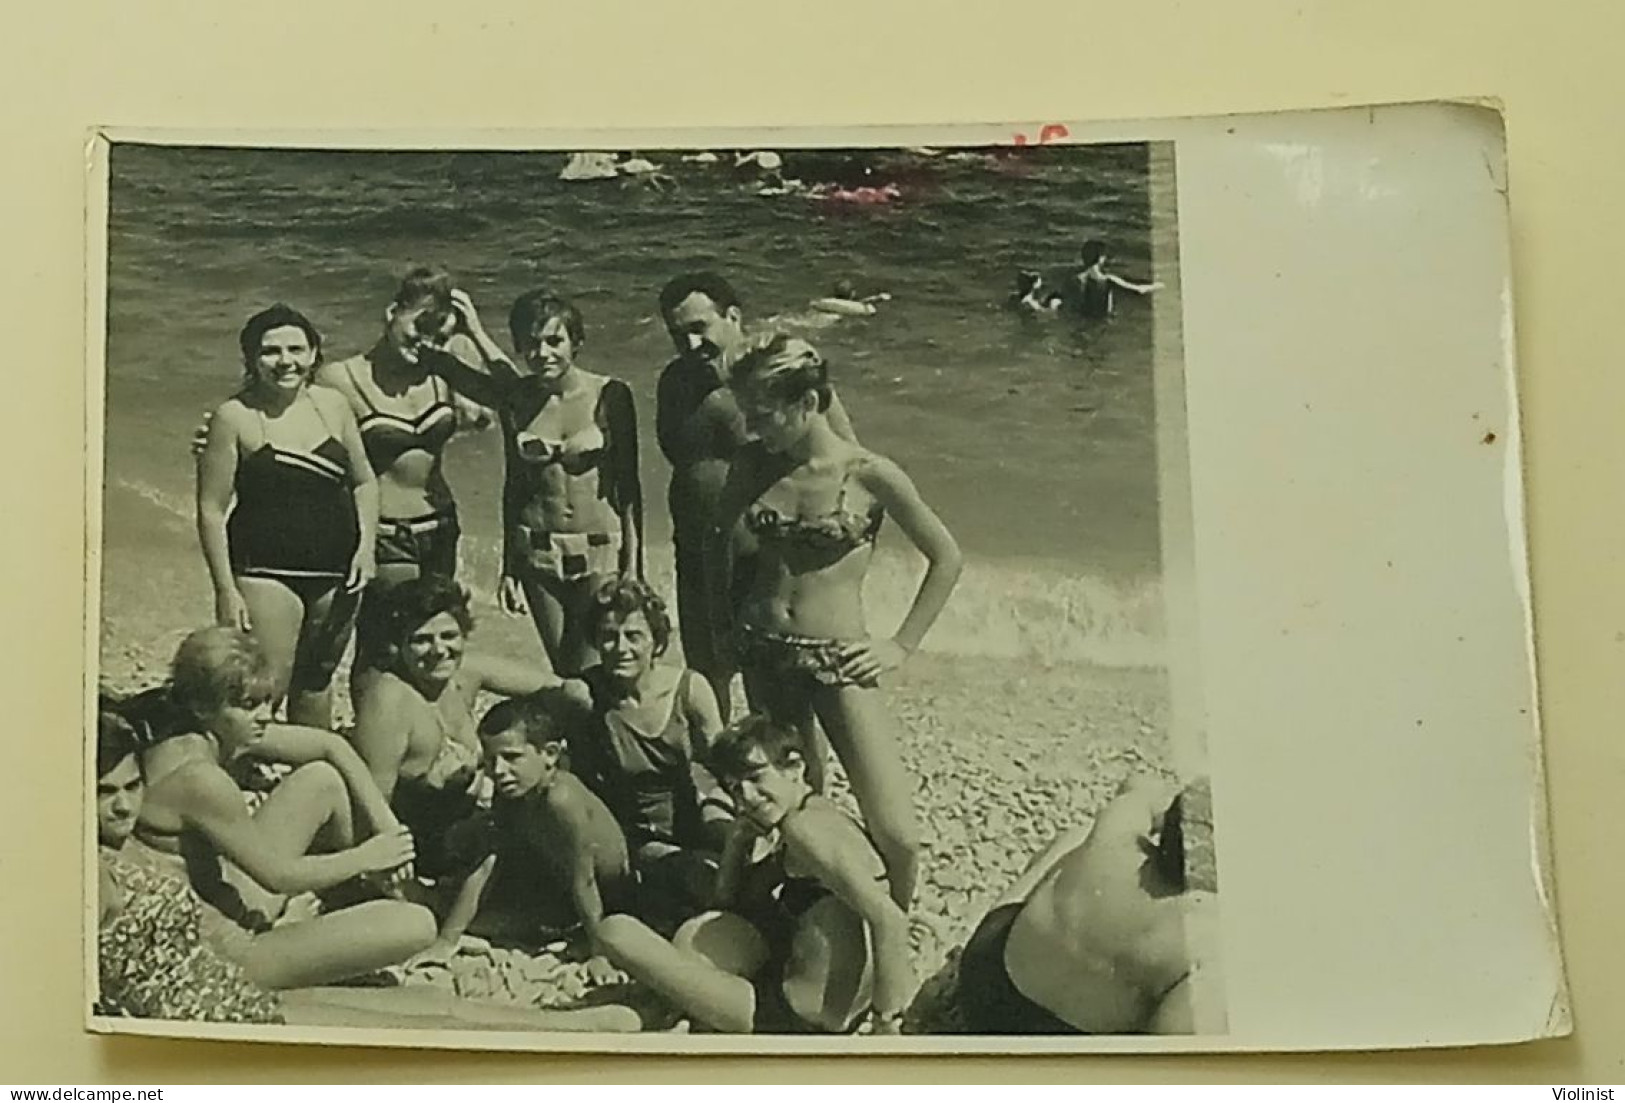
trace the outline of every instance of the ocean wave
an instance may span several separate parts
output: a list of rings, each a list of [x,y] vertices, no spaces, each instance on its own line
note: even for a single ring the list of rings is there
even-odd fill
[[[955,656],[1030,660],[1045,664],[1081,663],[1109,667],[1156,667],[1165,663],[1163,600],[1160,581],[1154,577],[1131,580],[1112,579],[1061,564],[970,558],[946,608],[924,642],[924,651]],[[115,476],[109,488],[134,497],[159,513],[161,524],[148,524],[124,514],[108,527],[106,555],[113,556],[133,542],[168,542],[178,530],[189,531],[192,499],[136,480]],[[866,583],[865,600],[873,629],[884,632],[901,623],[925,567],[919,556],[882,548],[877,554]],[[462,539],[459,576],[481,604],[495,605],[499,562],[499,540],[472,533]],[[671,545],[654,543],[648,550],[649,581],[669,599],[674,589]]]

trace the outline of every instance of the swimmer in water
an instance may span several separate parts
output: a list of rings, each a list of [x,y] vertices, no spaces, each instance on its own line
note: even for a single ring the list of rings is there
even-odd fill
[[[1071,289],[1075,298],[1074,309],[1084,318],[1095,320],[1108,318],[1115,313],[1115,291],[1120,289],[1138,295],[1146,295],[1161,289],[1163,285],[1159,282],[1141,284],[1130,281],[1105,270],[1109,257],[1104,242],[1092,239],[1083,244],[1080,259],[1085,268],[1075,276],[1075,286]]]
[[[877,304],[890,301],[890,293],[882,292],[860,297],[851,281],[843,279],[835,284],[831,296],[812,300],[809,305],[813,310],[832,315],[870,316],[878,312]]]

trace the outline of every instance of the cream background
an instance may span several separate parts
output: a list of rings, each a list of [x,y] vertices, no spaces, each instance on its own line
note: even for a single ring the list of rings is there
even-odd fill
[[[10,300],[22,305],[15,364],[45,367],[51,382],[23,382],[5,449],[7,517],[30,536],[7,546],[8,699],[17,702],[0,807],[8,809],[4,873],[0,1075],[27,1081],[216,1079],[601,1078],[602,1059],[326,1052],[91,1038],[78,1033],[77,725],[82,426],[82,174],[85,128],[94,123],[269,127],[630,125],[994,121],[1029,130],[1045,121],[1215,112],[1481,93],[1507,103],[1520,355],[1531,496],[1529,511],[1560,902],[1578,1037],[1515,1049],[1407,1056],[934,1063],[775,1063],[769,1076],[1147,1079],[1621,1079],[1622,965],[1607,936],[1618,928],[1619,754],[1612,730],[1625,601],[1615,549],[1586,525],[1617,497],[1618,445],[1602,429],[1623,384],[1602,369],[1618,360],[1618,338],[1591,325],[1613,283],[1601,266],[1622,244],[1603,187],[1621,176],[1614,138],[1621,102],[1607,65],[1623,20],[1599,3],[1544,17],[1527,5],[1442,3],[1427,6],[1369,3],[1344,10],[1262,3],[1096,10],[1032,4],[1020,25],[946,25],[922,5],[824,6],[805,28],[767,30],[767,15],[733,3],[656,13],[610,4],[554,16],[525,36],[503,7],[480,19],[401,3],[380,22],[339,27],[333,7],[283,3],[277,13],[191,13],[174,4],[161,22],[112,5],[61,4],[13,18],[17,62],[4,73],[12,119],[28,118],[11,147]],[[643,1061],[624,1076],[751,1077],[763,1065]],[[449,75],[430,93],[424,74],[437,61]],[[765,30],[772,48],[749,46]]]

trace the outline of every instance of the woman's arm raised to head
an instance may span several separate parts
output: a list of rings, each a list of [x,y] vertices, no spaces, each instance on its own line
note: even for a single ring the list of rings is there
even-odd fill
[[[874,1011],[888,1017],[901,1012],[914,992],[909,957],[908,919],[891,896],[886,881],[875,874],[881,863],[871,844],[856,826],[841,813],[829,808],[811,807],[789,818],[782,828],[786,844],[795,849],[817,879],[863,919],[869,928],[874,954]]]
[[[854,444],[859,443],[853,426],[847,411],[837,392],[831,387],[830,394],[830,403],[826,415],[830,425],[837,435]]]
[[[892,640],[908,653],[915,651],[942,611],[959,578],[963,564],[962,554],[956,541],[937,513],[924,502],[912,481],[898,465],[884,457],[871,453],[859,468],[860,482],[894,519],[898,526],[927,560],[927,570],[914,601]]]

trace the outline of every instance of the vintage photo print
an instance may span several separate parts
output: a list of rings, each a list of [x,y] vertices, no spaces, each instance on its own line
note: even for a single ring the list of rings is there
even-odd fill
[[[94,926],[86,993],[96,1029],[196,1032],[249,1023],[256,1037],[322,1039],[368,1029],[441,1044],[620,1046],[619,1035],[654,1035],[657,1047],[786,1047],[789,1034],[859,1050],[877,1036],[945,1035],[998,1049],[1017,1036],[1224,1036],[1213,797],[1196,700],[1179,704],[1170,638],[1170,575],[1191,575],[1174,142],[1074,141],[1059,124],[1001,140],[914,146],[819,141],[415,149],[117,136],[100,144],[105,328],[91,391],[101,394],[94,543]]]

